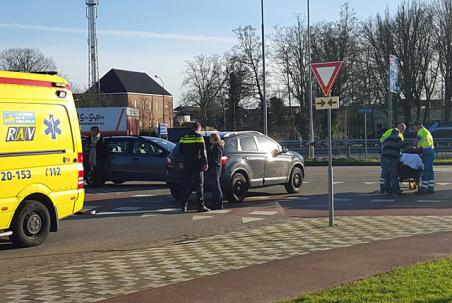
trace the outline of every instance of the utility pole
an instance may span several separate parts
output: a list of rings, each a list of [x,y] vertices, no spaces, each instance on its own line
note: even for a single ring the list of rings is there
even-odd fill
[[[89,59],[88,72],[89,76],[88,79],[89,89],[96,85],[96,93],[100,91],[99,73],[98,62],[97,39],[96,29],[97,7],[99,4],[99,0],[86,0],[86,13],[88,21],[88,51]]]
[[[308,104],[309,108],[309,137],[310,141],[309,150],[309,158],[315,158],[315,152],[313,143],[314,143],[314,134],[313,111],[313,105],[312,103],[313,97],[312,76],[310,68],[309,71],[309,100]],[[308,66],[310,66],[312,62],[311,30],[310,23],[310,0],[307,0],[307,11],[308,33]]]
[[[155,78],[161,81],[163,90],[162,99],[163,97],[163,105],[162,103],[163,109],[163,123],[165,123],[165,110],[166,106],[165,105],[165,85],[163,80],[157,75],[155,75]]]
[[[263,73],[263,98],[262,102],[263,120],[263,124],[264,134],[268,136],[268,118],[267,107],[266,86],[266,73],[265,52],[265,38],[264,17],[264,0],[261,0],[261,5],[262,37],[262,51]]]

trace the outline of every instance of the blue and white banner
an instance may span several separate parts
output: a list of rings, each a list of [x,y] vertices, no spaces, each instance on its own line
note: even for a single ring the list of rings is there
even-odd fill
[[[399,62],[397,57],[393,55],[390,55],[390,92],[394,93],[398,93],[399,92],[398,73],[398,62]]]

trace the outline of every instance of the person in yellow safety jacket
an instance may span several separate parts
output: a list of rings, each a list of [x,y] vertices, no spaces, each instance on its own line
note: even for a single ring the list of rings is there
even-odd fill
[[[390,189],[386,189],[385,186],[384,162],[383,159],[383,143],[392,135],[394,131],[398,131],[398,135],[402,142],[404,142],[404,137],[403,133],[405,132],[406,128],[406,127],[405,123],[399,123],[396,128],[393,128],[389,129],[384,133],[380,139],[380,143],[381,145],[380,149],[381,161],[380,160],[381,165],[380,186],[380,192],[383,193],[390,192]]]
[[[187,212],[189,199],[191,192],[195,189],[197,193],[198,205],[198,212],[205,212],[210,210],[205,206],[204,197],[204,174],[208,169],[207,153],[204,139],[201,133],[202,128],[200,122],[195,122],[193,126],[192,132],[182,137],[179,142],[179,148],[183,158],[184,168],[184,172],[182,184],[182,212]]]
[[[421,158],[424,165],[424,170],[421,177],[422,183],[421,187],[417,193],[434,193],[435,187],[435,183],[433,167],[433,163],[435,158],[434,143],[433,138],[430,132],[424,127],[422,123],[418,121],[413,126],[417,133],[417,136],[414,145],[423,150],[422,151]]]

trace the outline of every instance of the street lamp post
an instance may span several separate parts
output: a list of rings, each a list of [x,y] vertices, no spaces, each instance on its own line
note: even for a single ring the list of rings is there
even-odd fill
[[[309,100],[308,104],[309,108],[309,137],[310,141],[309,150],[309,158],[312,158],[311,159],[315,157],[314,147],[313,142],[314,144],[314,135],[313,112],[313,106],[312,102],[313,98],[312,79],[312,75],[310,69],[309,71],[309,75],[308,79],[309,83]],[[310,15],[310,0],[307,0],[307,11],[308,33],[308,66],[310,66],[312,62],[311,38]]]
[[[263,118],[263,122],[264,134],[268,136],[268,120],[267,107],[266,86],[266,73],[265,52],[265,38],[264,17],[264,0],[261,0],[261,10],[262,32],[262,46],[263,78],[263,98],[262,102]]]
[[[165,87],[164,81],[157,75],[155,75],[155,78],[161,81],[163,90],[162,99],[163,97],[163,123],[165,123],[165,95],[164,91]]]

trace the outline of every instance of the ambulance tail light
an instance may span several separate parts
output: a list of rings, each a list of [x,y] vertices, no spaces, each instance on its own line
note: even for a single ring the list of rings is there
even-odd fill
[[[83,153],[78,153],[77,161],[78,167],[78,189],[83,189],[84,187],[84,176],[83,159]]]

